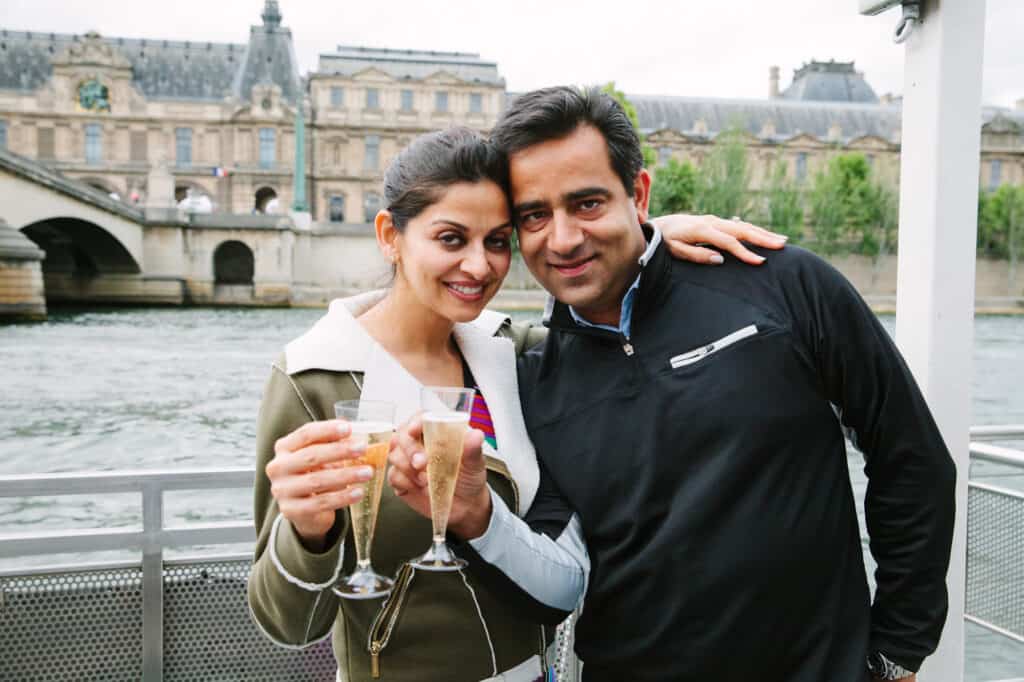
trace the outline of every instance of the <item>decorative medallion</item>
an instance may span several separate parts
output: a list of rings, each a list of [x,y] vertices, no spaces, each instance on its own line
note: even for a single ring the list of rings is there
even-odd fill
[[[101,83],[98,79],[94,78],[80,83],[78,90],[78,103],[81,108],[86,111],[103,112],[110,112],[111,109],[109,91],[107,87]]]

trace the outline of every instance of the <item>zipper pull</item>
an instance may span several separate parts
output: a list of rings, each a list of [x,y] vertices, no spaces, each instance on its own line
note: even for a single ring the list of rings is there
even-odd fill
[[[371,662],[371,674],[372,678],[376,679],[380,678],[380,668],[379,661],[381,650],[380,644],[375,642],[370,646]]]
[[[634,355],[634,348],[632,344],[627,341],[627,342],[622,345],[623,349],[626,355],[630,357]]]

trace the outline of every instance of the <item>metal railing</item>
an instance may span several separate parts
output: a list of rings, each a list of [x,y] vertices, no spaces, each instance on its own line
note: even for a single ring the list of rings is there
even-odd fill
[[[264,638],[250,620],[245,594],[251,554],[174,560],[164,558],[166,548],[254,542],[254,529],[250,522],[194,523],[179,527],[164,524],[164,492],[252,487],[253,469],[232,469],[0,476],[0,498],[141,493],[142,529],[87,529],[0,534],[0,559],[127,549],[141,550],[142,561],[0,571],[0,664],[0,679],[22,679],[11,666],[40,664],[87,666],[89,657],[103,661],[101,671],[111,672],[111,656],[120,657],[128,679],[144,678],[147,682],[189,677],[188,665],[197,665],[194,648],[200,645],[216,652],[198,665],[223,667],[213,677],[231,679],[334,679],[335,663],[327,642],[306,652],[281,650]],[[969,482],[968,527],[967,620],[1024,644],[1024,493],[978,481]],[[1007,465],[1024,474],[1024,452],[991,443],[1024,439],[1023,426],[971,428],[971,460]],[[40,648],[38,642],[56,640],[54,628],[64,627],[64,641]],[[52,655],[62,646],[68,651],[64,657]]]
[[[1024,492],[971,479],[968,483],[967,537],[967,567],[965,620],[1024,644]],[[1024,451],[991,443],[995,441],[1024,441],[1024,425],[1006,426],[976,426],[971,429],[970,453],[972,462],[988,462],[1008,467],[1006,474],[1024,477]]]
[[[0,571],[0,679],[37,679],[43,667],[67,666],[77,679],[89,679],[89,669],[106,679],[107,675],[158,682],[166,677],[195,679],[184,672],[197,661],[215,679],[334,680],[336,666],[328,643],[303,653],[279,649],[261,635],[250,619],[245,594],[252,554],[173,561],[165,560],[164,551],[170,548],[255,542],[252,522],[193,523],[183,527],[164,524],[164,493],[170,491],[251,488],[255,476],[252,468],[231,469],[0,476],[0,498],[141,493],[142,529],[87,529],[0,534],[0,559],[113,550],[141,550],[141,562],[95,563],[39,569]],[[194,639],[183,643],[184,634]]]

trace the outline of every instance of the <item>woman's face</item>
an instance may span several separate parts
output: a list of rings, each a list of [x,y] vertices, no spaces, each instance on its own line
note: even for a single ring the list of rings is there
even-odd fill
[[[397,260],[397,276],[424,305],[439,315],[454,322],[466,322],[475,319],[497,292],[510,267],[512,228],[506,198],[500,187],[491,181],[456,183],[447,189],[440,199],[410,221],[403,232],[394,236],[393,246]]]

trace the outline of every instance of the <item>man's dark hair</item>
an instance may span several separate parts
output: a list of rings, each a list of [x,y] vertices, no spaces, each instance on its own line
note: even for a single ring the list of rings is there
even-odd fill
[[[477,132],[465,127],[453,127],[442,131],[426,134],[417,138],[392,161],[384,175],[384,192],[387,209],[391,214],[393,223],[399,231],[403,231],[409,221],[440,199],[449,186],[461,182],[493,181],[504,191],[507,187],[508,169],[505,157],[494,145]]]
[[[566,137],[582,125],[590,125],[599,130],[606,142],[611,166],[621,180],[629,196],[633,196],[634,182],[644,163],[638,135],[622,106],[612,97],[596,88],[581,89],[567,86],[560,86],[536,90],[517,97],[499,120],[491,135],[491,140],[507,156],[537,144]]]

